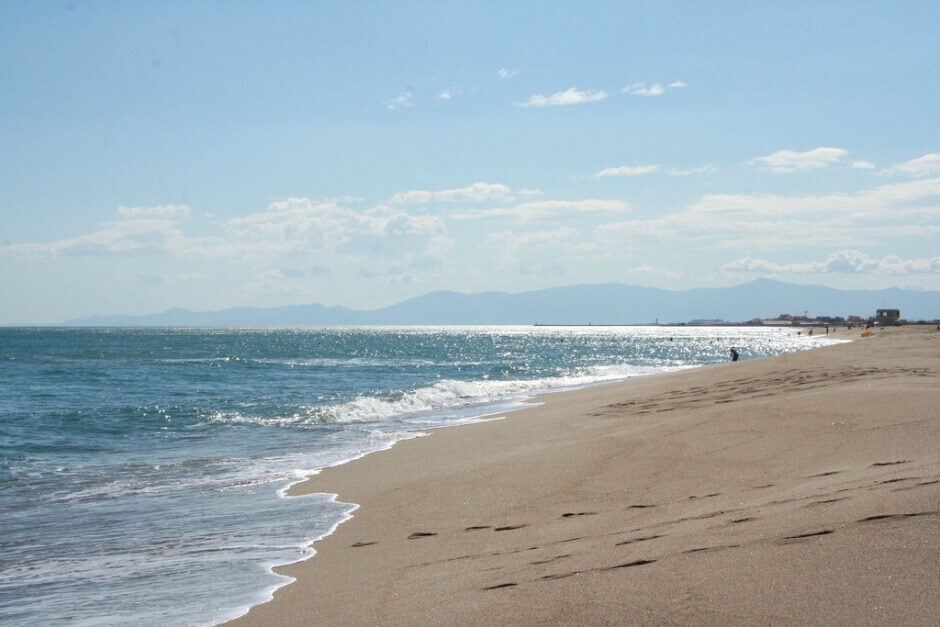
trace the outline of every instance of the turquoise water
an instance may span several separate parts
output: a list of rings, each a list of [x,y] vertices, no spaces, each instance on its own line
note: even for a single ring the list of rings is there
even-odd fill
[[[241,614],[287,582],[270,568],[311,556],[310,542],[334,529],[355,508],[324,495],[284,498],[285,488],[302,477],[440,427],[460,424],[516,407],[530,394],[723,361],[732,345],[747,359],[807,348],[822,343],[781,329],[608,327],[391,327],[385,328],[197,329],[0,329],[0,623],[22,625],[127,623],[210,624]]]

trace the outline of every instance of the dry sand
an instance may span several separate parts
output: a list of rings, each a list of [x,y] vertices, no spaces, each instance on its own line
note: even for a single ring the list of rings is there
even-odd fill
[[[513,413],[503,420],[443,430],[322,473],[295,487],[294,492],[328,492],[360,505],[353,518],[316,546],[316,557],[280,570],[299,580],[277,591],[273,601],[255,608],[236,623],[257,625],[474,624],[940,624],[940,385],[940,332],[929,326],[877,330],[871,338],[815,350],[638,379],[547,396],[543,405]]]

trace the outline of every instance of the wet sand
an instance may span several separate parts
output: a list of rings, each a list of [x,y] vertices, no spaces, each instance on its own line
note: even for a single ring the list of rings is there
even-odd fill
[[[333,534],[315,545],[316,557],[278,570],[299,580],[277,591],[273,601],[256,607],[235,623],[244,625],[483,624],[940,624],[940,332],[929,326],[877,329],[871,338],[767,359],[741,361],[544,396],[537,405],[501,420],[442,430],[324,472],[293,488],[293,493],[328,492],[362,506]],[[839,333],[858,339],[859,330]]]

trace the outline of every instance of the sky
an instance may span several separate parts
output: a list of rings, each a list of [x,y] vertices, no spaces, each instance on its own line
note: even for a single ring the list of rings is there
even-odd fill
[[[179,306],[196,310],[311,303],[374,309],[434,290],[517,292],[569,284],[617,282],[676,290],[736,285],[761,277],[847,289],[940,289],[940,2],[247,2],[243,1],[137,2],[5,0],[0,9],[0,324],[53,323],[91,314],[147,314]]]

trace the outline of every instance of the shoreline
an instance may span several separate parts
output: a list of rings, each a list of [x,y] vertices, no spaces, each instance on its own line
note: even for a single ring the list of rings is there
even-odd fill
[[[720,381],[747,371],[779,368],[780,361],[820,362],[819,354],[845,345],[833,344],[820,350],[800,351],[775,357],[722,364],[536,395],[528,403],[540,403],[512,411],[512,420],[489,420],[431,432],[434,437],[401,440],[392,448],[326,469],[290,486],[288,494],[328,493],[345,503],[357,504],[356,513],[315,544],[317,560],[305,560],[274,570],[297,580],[276,590],[273,601],[255,606],[234,622],[238,624],[354,623],[363,620],[402,622],[485,622],[483,610],[499,599],[501,615],[522,623],[544,620],[598,620],[607,614],[590,614],[576,609],[547,613],[576,581],[603,572],[599,567],[577,568],[567,573],[548,573],[533,582],[552,581],[554,586],[501,580],[482,585],[487,573],[508,569],[507,563],[473,574],[447,565],[467,561],[512,561],[502,548],[512,536],[524,537],[533,547],[511,549],[538,556],[559,541],[547,520],[563,519],[569,527],[595,527],[606,518],[598,505],[617,505],[608,492],[584,494],[568,489],[545,494],[545,480],[534,480],[529,466],[534,459],[564,483],[559,466],[583,473],[579,465],[597,466],[589,451],[611,437],[621,444],[606,452],[608,464],[633,436],[662,427],[650,414],[687,422],[696,415],[696,408],[673,406],[624,414],[633,399],[681,386],[694,388],[694,382]],[[926,332],[885,329],[865,343],[907,339],[913,335],[939,337]],[[575,560],[570,553],[516,564],[540,573],[550,563]],[[445,583],[422,580],[418,587],[404,585],[414,570],[423,568]],[[660,506],[622,501],[627,512],[644,514]],[[656,537],[633,540],[641,547],[667,543],[666,534],[650,534]],[[627,415],[632,420],[605,433],[605,422]],[[720,481],[699,496],[706,500],[722,495]],[[572,443],[575,424],[593,437]],[[552,500],[564,511],[546,518],[543,511]],[[364,591],[384,591],[369,603],[361,603]],[[607,420],[599,419],[597,410],[619,407]],[[664,558],[638,557],[636,565],[654,564]],[[662,491],[647,480],[639,493]],[[666,604],[659,619],[676,620]],[[456,589],[449,583],[457,575],[467,585]],[[444,599],[456,604],[447,612],[437,605]],[[390,590],[394,598],[407,597],[406,603],[387,603]],[[855,338],[855,332],[841,332],[832,339]],[[716,547],[694,548],[696,553],[711,554]],[[352,565],[368,561],[368,573]],[[558,452],[577,448],[574,458]],[[402,499],[410,501],[411,510],[403,511]],[[936,456],[928,469],[936,474]],[[612,472],[598,465],[601,476]],[[474,598],[488,590],[489,598]],[[540,608],[527,607],[532,599]],[[492,472],[495,465],[505,474]],[[512,486],[514,480],[526,486]]]

